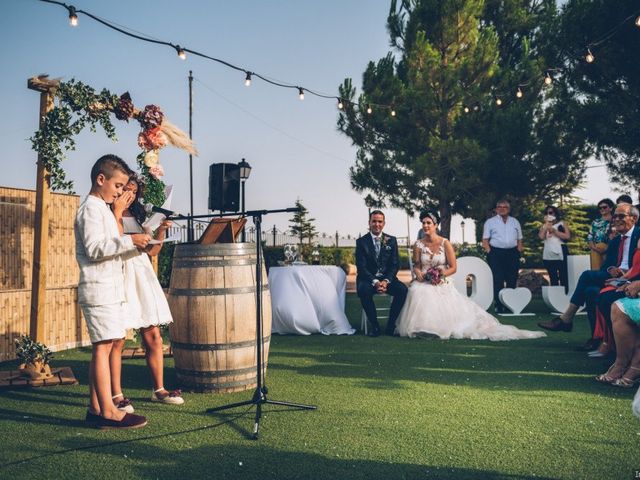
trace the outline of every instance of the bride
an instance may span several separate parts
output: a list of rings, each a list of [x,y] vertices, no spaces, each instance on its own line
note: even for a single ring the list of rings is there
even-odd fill
[[[457,338],[500,340],[528,339],[546,336],[544,332],[524,330],[508,325],[504,325],[470,299],[458,292],[453,283],[446,278],[455,273],[457,268],[454,250],[450,242],[437,234],[438,217],[435,213],[425,212],[420,215],[424,237],[416,242],[413,253],[415,279],[409,288],[407,299],[397,321],[396,332],[401,336],[413,337],[423,335],[434,335],[444,339]]]

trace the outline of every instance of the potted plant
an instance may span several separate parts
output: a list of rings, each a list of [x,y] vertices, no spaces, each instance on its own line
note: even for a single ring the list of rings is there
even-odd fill
[[[16,355],[21,363],[20,367],[23,371],[24,375],[29,377],[34,380],[52,376],[49,362],[53,355],[50,349],[44,344],[35,341],[27,335],[22,335],[15,340],[16,348]]]

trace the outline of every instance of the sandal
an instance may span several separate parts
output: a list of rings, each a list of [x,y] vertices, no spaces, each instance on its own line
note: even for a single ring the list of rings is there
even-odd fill
[[[595,380],[601,383],[612,384],[621,378],[626,371],[622,369],[621,373],[617,376],[612,376],[612,372],[617,365],[615,361],[604,374],[596,375]]]
[[[623,388],[633,388],[636,384],[640,383],[640,374],[635,378],[631,379],[627,377],[623,376],[615,380],[612,385]],[[633,370],[640,373],[640,368],[631,366],[630,365],[625,375],[629,370]]]
[[[125,397],[122,393],[112,396],[112,400],[114,400],[114,405],[115,405],[118,410],[123,411],[130,414],[134,413],[134,408],[130,399]],[[119,396],[123,398],[119,402],[115,401]]]
[[[181,395],[181,390],[177,389],[172,391],[167,391],[164,387],[156,390],[152,392],[151,401],[154,402],[159,402],[169,404],[180,405],[184,403],[184,400]]]

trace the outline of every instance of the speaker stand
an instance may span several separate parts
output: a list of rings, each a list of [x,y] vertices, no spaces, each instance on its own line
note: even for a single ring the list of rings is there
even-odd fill
[[[263,260],[261,244],[262,234],[262,216],[268,213],[273,213],[297,211],[300,209],[294,208],[293,209],[275,210],[266,210],[246,212],[247,216],[252,216],[256,231],[256,320],[257,386],[250,400],[239,402],[208,409],[206,413],[213,413],[248,405],[256,406],[255,418],[252,438],[256,440],[259,438],[260,428],[260,423],[262,415],[262,405],[267,404],[286,406],[298,410],[316,410],[317,406],[294,403],[286,401],[269,400],[267,396],[268,389],[265,383],[264,378],[265,363],[263,356],[263,332],[262,309],[262,266]]]

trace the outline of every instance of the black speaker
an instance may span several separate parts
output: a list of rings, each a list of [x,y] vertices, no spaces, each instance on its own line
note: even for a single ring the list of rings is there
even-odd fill
[[[218,163],[210,165],[209,176],[209,189],[208,206],[209,210],[215,210],[236,212],[239,211],[240,179],[239,165],[234,163]]]

